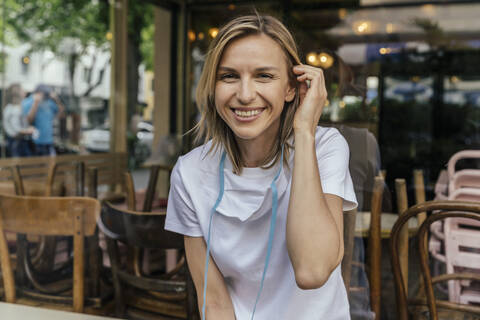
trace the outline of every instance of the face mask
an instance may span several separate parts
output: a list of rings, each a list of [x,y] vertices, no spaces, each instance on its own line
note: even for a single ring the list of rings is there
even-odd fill
[[[283,167],[283,145],[280,160],[280,166],[274,178],[271,183],[272,197],[272,214],[269,233],[265,263],[260,286],[252,312],[251,319],[253,320],[257,304],[259,300],[263,287],[266,273],[269,263],[273,242],[276,221],[278,204],[278,193],[276,183]],[[210,241],[212,222],[213,216],[223,197],[224,191],[224,169],[226,154],[224,150],[219,165],[219,194],[210,214],[209,225],[207,239],[207,246],[205,266],[204,279],[203,297],[202,316],[202,320],[205,320],[206,297],[207,287],[207,278],[210,253]]]

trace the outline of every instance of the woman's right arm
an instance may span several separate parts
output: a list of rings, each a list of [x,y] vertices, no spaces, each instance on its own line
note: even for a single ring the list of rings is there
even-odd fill
[[[207,279],[208,283],[207,289],[206,308],[206,320],[213,320],[217,319],[226,320],[235,320],[233,305],[222,275],[212,258],[210,257]],[[203,237],[193,237],[185,236],[184,239],[186,256],[189,268],[197,293],[199,310],[201,315],[203,303],[204,276],[206,253],[206,245]]]

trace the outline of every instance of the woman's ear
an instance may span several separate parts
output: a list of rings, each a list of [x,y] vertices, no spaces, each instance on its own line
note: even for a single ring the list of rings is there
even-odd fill
[[[288,102],[292,102],[295,97],[296,92],[296,88],[290,85],[289,86],[285,97],[285,101]]]

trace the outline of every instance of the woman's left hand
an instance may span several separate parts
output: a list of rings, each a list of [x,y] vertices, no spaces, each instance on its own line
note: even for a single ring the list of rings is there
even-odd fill
[[[307,130],[314,134],[324,106],[327,99],[327,91],[325,85],[325,79],[322,69],[306,65],[297,65],[293,67],[293,71],[297,76],[299,83],[300,104],[295,114],[294,121],[294,130]],[[309,85],[307,85],[307,80],[309,81]]]

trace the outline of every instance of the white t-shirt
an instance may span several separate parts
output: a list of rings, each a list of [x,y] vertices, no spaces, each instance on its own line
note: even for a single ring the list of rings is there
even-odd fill
[[[266,256],[272,204],[272,192],[270,185],[278,169],[279,163],[270,169],[252,168],[244,168],[240,176],[233,174],[231,161],[227,157],[224,170],[225,182],[224,195],[213,217],[211,239],[211,255],[223,276],[233,304],[237,320],[250,320],[255,301],[260,285]],[[312,290],[303,290],[297,287],[292,266],[286,247],[286,223],[291,183],[291,171],[285,165],[276,183],[278,191],[278,206],[276,227],[270,261],[263,288],[255,314],[257,320],[283,319],[307,320],[320,319],[339,320],[350,319],[347,295],[341,275],[340,265],[335,269],[326,283],[320,288]],[[207,238],[210,212],[219,194],[219,180],[218,171],[222,149],[207,155],[210,146],[210,142],[179,158],[172,174],[165,229],[190,236]],[[343,210],[350,210],[356,207],[356,200],[352,182],[348,168],[349,152],[347,142],[336,129],[317,127],[316,136],[316,151],[323,192],[343,197]],[[290,168],[293,168],[293,151],[289,160]]]

